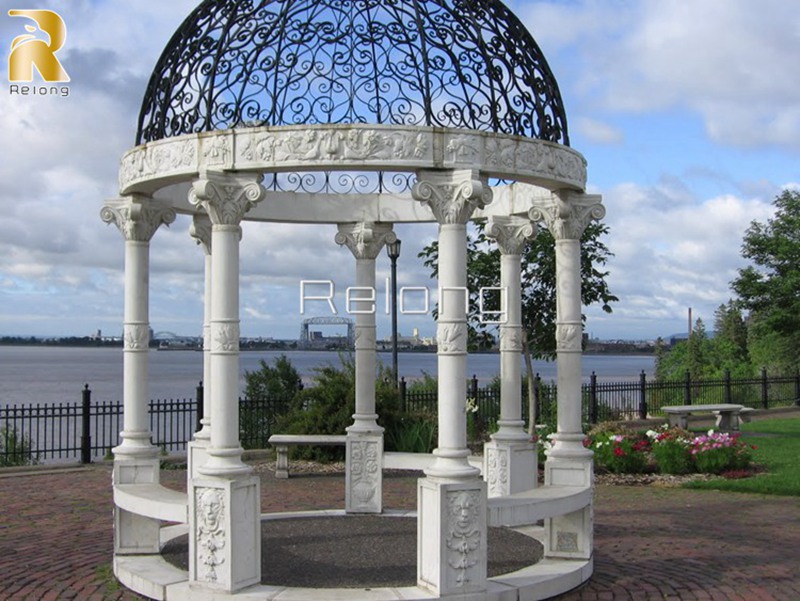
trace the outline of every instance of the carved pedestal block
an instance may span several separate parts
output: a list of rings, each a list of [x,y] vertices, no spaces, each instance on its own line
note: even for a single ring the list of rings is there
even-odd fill
[[[152,554],[160,552],[160,521],[132,513],[116,506],[114,510],[115,554],[120,555]],[[160,472],[159,458],[150,458],[139,457],[115,460],[113,470],[113,485],[150,484],[158,484]]]
[[[488,497],[506,496],[535,488],[537,484],[538,468],[538,461],[536,445],[527,441],[510,441],[494,440],[484,444],[484,473],[488,488]]]
[[[566,515],[545,520],[545,557],[588,559],[592,557],[593,543],[593,507],[590,506]],[[549,457],[545,464],[545,485],[560,486],[592,487],[594,479],[592,454],[588,452],[588,456],[571,458]]]
[[[462,597],[485,592],[487,583],[487,502],[486,483],[478,479],[453,482],[429,477],[418,480],[417,585],[427,589],[441,597],[454,596]]]
[[[382,472],[383,438],[382,433],[361,433],[349,431],[347,436],[346,447],[346,494],[345,505],[347,513],[382,513]]]
[[[260,582],[261,576],[260,481],[258,477],[244,476],[228,480],[219,478],[196,479],[189,483],[189,582],[226,592],[233,592]]]

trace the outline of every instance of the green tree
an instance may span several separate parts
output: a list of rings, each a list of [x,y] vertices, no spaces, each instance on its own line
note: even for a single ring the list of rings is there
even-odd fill
[[[744,236],[741,254],[753,264],[739,270],[738,276],[731,284],[742,306],[747,310],[753,326],[750,332],[750,342],[761,362],[771,368],[800,368],[800,192],[793,190],[784,190],[773,202],[775,215],[765,223],[753,221]]]
[[[747,326],[742,314],[741,310],[733,300],[729,300],[727,304],[720,305],[715,313],[713,347],[715,352],[714,363],[721,376],[728,369],[734,377],[748,377],[753,373],[748,348],[748,335]]]
[[[259,362],[260,370],[251,372],[246,370],[245,375],[246,386],[244,395],[248,399],[283,399],[290,400],[302,388],[300,375],[285,355],[274,359],[274,367],[269,365],[262,358]]]
[[[656,377],[660,380],[684,380],[687,370],[694,381],[713,376],[714,354],[713,343],[709,339],[702,319],[698,318],[687,340],[679,342],[667,351],[657,353],[656,362]]]

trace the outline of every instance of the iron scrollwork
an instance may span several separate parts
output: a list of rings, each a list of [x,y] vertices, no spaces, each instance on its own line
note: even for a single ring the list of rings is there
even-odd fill
[[[137,144],[185,134],[226,129],[239,126],[351,123],[410,125],[462,128],[524,136],[569,145],[566,117],[557,84],[539,47],[517,17],[497,0],[205,0],[185,21],[167,45],[150,79],[140,114]]]

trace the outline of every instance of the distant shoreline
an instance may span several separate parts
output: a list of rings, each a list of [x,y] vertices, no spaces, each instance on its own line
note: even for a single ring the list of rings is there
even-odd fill
[[[122,340],[99,340],[88,337],[69,337],[58,339],[45,339],[14,337],[0,337],[0,346],[7,347],[51,347],[74,348],[123,348]],[[267,351],[294,352],[354,352],[353,348],[297,348],[288,342],[274,342],[251,345],[244,345],[240,348],[241,352]],[[606,345],[603,349],[591,348],[584,350],[583,355],[604,356],[650,356],[655,354],[654,347],[634,348],[632,344],[624,345]],[[150,346],[151,349],[173,352],[200,352],[203,348],[195,347],[183,347],[159,348],[158,340]],[[436,347],[427,349],[423,348],[403,349],[398,349],[398,353],[436,354]],[[470,354],[484,354],[491,355],[500,354],[499,349],[489,350],[470,351]],[[377,352],[391,352],[391,349],[383,348]]]

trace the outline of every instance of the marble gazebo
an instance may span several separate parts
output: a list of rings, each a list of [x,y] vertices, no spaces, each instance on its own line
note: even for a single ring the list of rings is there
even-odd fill
[[[136,144],[120,160],[120,198],[106,202],[101,217],[119,228],[125,242],[124,347],[124,429],[114,453],[115,574],[127,586],[150,597],[164,599],[218,599],[220,594],[251,599],[437,599],[539,599],[557,594],[584,582],[592,572],[592,453],[584,448],[581,427],[581,314],[580,237],[589,221],[605,215],[600,196],[586,194],[586,160],[569,146],[566,116],[556,81],[539,47],[515,15],[498,0],[205,0],[189,15],[167,45],[150,78],[141,109]],[[353,252],[358,287],[375,287],[375,257],[395,237],[392,224],[435,222],[439,227],[438,400],[438,447],[432,456],[395,457],[385,452],[375,404],[376,330],[374,314],[364,310],[356,318],[356,410],[347,433],[347,490],[344,513],[383,513],[381,468],[397,462],[425,469],[418,483],[417,585],[403,589],[315,593],[281,590],[262,583],[260,481],[243,461],[238,435],[240,223],[261,221],[265,236],[276,223],[309,223],[331,228],[333,239]],[[151,444],[148,420],[149,241],[162,224],[170,224],[178,213],[193,216],[191,234],[205,253],[205,354],[206,412],[189,448],[188,495],[171,491],[159,485],[159,449]],[[539,226],[549,228],[556,240],[557,273],[558,425],[545,466],[545,485],[536,487],[536,453],[520,416],[520,253]],[[482,468],[470,462],[466,436],[467,329],[465,304],[467,223],[482,219],[501,250],[505,311],[500,328],[502,391],[500,428],[486,446]],[[521,572],[487,578],[487,526],[540,524],[545,559]],[[189,532],[189,572],[168,566],[158,555],[165,539]],[[369,459],[378,469],[363,469]]]

